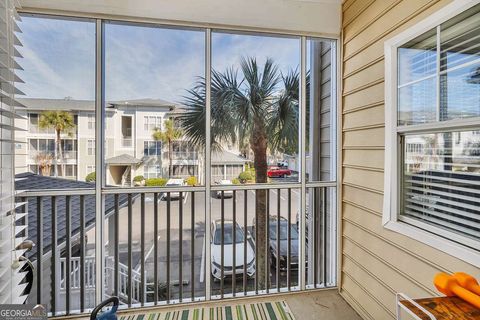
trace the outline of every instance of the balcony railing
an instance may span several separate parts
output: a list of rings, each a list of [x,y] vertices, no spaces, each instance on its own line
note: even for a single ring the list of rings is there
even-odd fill
[[[30,150],[29,153],[29,157],[31,160],[38,161],[39,157],[48,156],[52,159],[54,158],[54,152],[52,151],[44,151]],[[62,154],[63,160],[75,160],[77,159],[77,151],[63,151]],[[58,160],[62,160],[62,159],[59,158]]]
[[[198,153],[194,151],[175,151],[171,153],[172,155],[172,159],[175,160],[198,160]],[[164,159],[169,159],[169,152],[164,152],[163,155]]]
[[[129,138],[122,138],[121,143],[122,147],[125,148],[129,148],[133,147],[133,140],[130,136]]]
[[[29,133],[33,133],[50,134],[54,134],[55,132],[56,131],[52,128],[45,128],[43,129],[41,128],[37,125],[29,125]]]
[[[95,305],[94,294],[100,292],[103,297],[118,296],[125,307],[155,305],[291,291],[314,288],[321,288],[335,285],[335,182],[304,184],[297,183],[272,185],[211,186],[211,194],[206,195],[204,187],[150,188],[146,187],[114,189],[108,188],[101,191],[105,209],[104,229],[108,235],[101,244],[95,243],[96,211],[94,189],[25,191],[23,200],[27,201],[31,225],[29,229],[36,232],[30,238],[36,243],[35,252],[26,253],[35,266],[33,290],[28,299],[28,303],[46,303],[51,316],[84,312]],[[96,265],[101,262],[104,266],[101,285],[97,283]],[[263,215],[256,214],[260,201],[264,207]],[[103,257],[96,256],[98,246],[102,246]],[[257,241],[264,230],[265,241]]]
[[[31,123],[28,127],[28,131],[29,133],[40,134],[49,134],[53,135],[56,134],[55,129],[53,128],[41,128],[37,125],[31,125]],[[76,136],[76,132],[74,131],[72,132],[67,132],[69,133],[62,132],[61,135],[64,136]]]

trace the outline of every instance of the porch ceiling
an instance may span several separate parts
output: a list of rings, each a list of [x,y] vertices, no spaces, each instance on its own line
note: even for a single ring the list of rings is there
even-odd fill
[[[81,1],[61,0],[20,0],[22,7],[28,11],[63,11],[67,13],[82,13],[86,15],[95,15],[113,18],[118,17],[172,22],[177,21],[183,24],[196,24],[204,26],[249,29],[260,29],[300,33],[308,33],[326,36],[338,37],[340,33],[341,0],[271,0],[267,1],[245,0],[241,1],[237,0],[204,0],[200,1],[182,0],[173,1],[141,0],[134,1],[128,0],[85,0]]]

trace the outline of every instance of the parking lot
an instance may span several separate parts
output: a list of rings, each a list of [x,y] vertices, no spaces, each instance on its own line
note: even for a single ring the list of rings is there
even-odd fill
[[[167,279],[167,264],[170,259],[170,269],[171,299],[178,299],[180,292],[179,280],[183,280],[183,297],[190,298],[192,280],[194,285],[195,296],[199,297],[205,295],[205,273],[204,269],[205,253],[204,242],[205,230],[205,193],[197,192],[194,196],[190,193],[184,193],[184,200],[172,200],[170,204],[170,256],[168,260],[167,251],[167,201],[158,201],[158,276],[160,285],[165,284]],[[224,199],[224,219],[233,220],[233,209],[234,203],[236,208],[236,221],[243,230],[245,228],[244,221],[246,212],[247,232],[251,231],[255,217],[255,190],[244,191],[236,191],[236,199],[230,198]],[[145,194],[145,225],[146,269],[147,283],[153,282],[154,270],[154,254],[153,250],[154,234],[154,203],[153,194]],[[270,203],[270,215],[277,215],[278,201],[280,199],[280,216],[287,218],[290,211],[291,222],[295,225],[299,204],[300,190],[291,189],[291,210],[288,209],[288,192],[285,188],[279,192],[275,189],[269,191]],[[134,268],[139,271],[140,265],[141,213],[141,204],[140,197],[136,196],[133,203],[132,243],[134,262]],[[125,207],[120,209],[120,223],[119,246],[121,263],[126,264],[127,260],[128,222],[128,211]],[[211,217],[212,221],[222,218],[221,201],[214,192],[209,197],[211,201]],[[224,279],[224,294],[232,293],[232,279]],[[212,294],[220,293],[221,281],[212,281]],[[243,292],[243,277],[237,277],[236,292]],[[247,290],[255,290],[254,278],[247,280]],[[286,286],[287,276],[286,272],[282,272],[280,278],[281,286]],[[272,267],[271,288],[275,287],[275,269]],[[296,272],[291,272],[292,286],[296,283]],[[254,248],[254,237],[253,233],[249,243]],[[192,221],[193,223],[193,239],[192,236]],[[180,208],[183,214],[180,216]],[[194,250],[192,255],[192,244]]]

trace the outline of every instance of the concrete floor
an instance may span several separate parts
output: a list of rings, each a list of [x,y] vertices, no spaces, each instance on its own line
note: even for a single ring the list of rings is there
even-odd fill
[[[198,302],[193,305],[189,304],[164,307],[160,307],[163,311],[170,310],[186,309],[194,306],[198,307],[202,306],[207,307],[211,306],[234,305],[257,302],[286,301],[289,307],[297,320],[361,320],[360,316],[355,312],[339,294],[337,289],[327,289],[325,290],[318,290],[306,292],[299,292],[284,294],[278,294],[267,296],[257,296],[219,301],[209,302]],[[154,312],[160,308],[148,307],[150,308],[137,309],[129,311],[121,311],[118,315],[125,315],[142,314]],[[69,320],[87,320],[89,317],[68,317]]]

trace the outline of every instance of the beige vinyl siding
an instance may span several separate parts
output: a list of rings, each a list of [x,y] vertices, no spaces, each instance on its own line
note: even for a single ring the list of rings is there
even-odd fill
[[[383,50],[384,41],[418,22],[444,6],[451,2],[444,0],[348,0],[343,3],[342,84],[342,107],[340,111],[342,119],[342,221],[341,294],[356,310],[364,319],[395,319],[395,292],[403,292],[413,297],[423,297],[437,294],[432,282],[434,274],[440,271],[452,272],[460,270],[479,275],[480,268],[464,262],[406,236],[385,229],[382,225],[384,162],[384,64]]]

